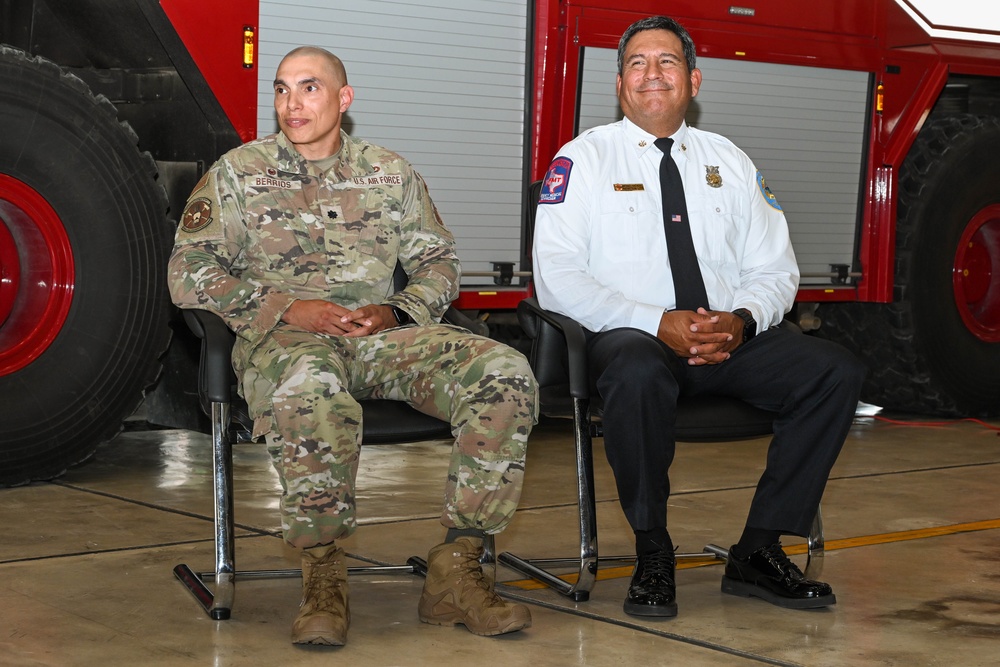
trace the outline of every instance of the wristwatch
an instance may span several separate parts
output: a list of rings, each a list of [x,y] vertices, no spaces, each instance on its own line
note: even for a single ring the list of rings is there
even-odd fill
[[[757,323],[752,314],[748,309],[743,308],[739,308],[731,312],[743,320],[744,324],[743,335],[743,342],[745,343],[754,338],[757,333]]]
[[[413,320],[411,316],[405,311],[399,307],[394,305],[391,305],[392,312],[399,325],[404,325],[412,322]]]

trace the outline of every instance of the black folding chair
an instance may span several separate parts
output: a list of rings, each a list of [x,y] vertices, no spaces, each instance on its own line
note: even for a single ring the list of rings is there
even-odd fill
[[[218,315],[204,310],[183,310],[185,321],[201,342],[201,358],[199,368],[199,396],[203,408],[211,418],[215,512],[215,571],[195,573],[186,563],[174,567],[175,576],[184,584],[213,619],[224,620],[230,618],[235,592],[236,579],[302,576],[299,569],[237,571],[235,567],[232,455],[232,444],[249,438],[252,428],[245,404],[235,391],[236,377],[230,362],[235,335]],[[449,423],[423,414],[401,401],[371,399],[360,401],[363,411],[362,445],[403,443],[452,438]],[[348,574],[386,573],[390,572],[426,575],[426,562],[420,557],[411,557],[404,566],[349,566]],[[492,535],[486,537],[482,562],[495,561]],[[398,290],[405,284],[405,273],[397,266],[395,283]],[[214,593],[205,583],[206,579],[214,581]]]
[[[499,553],[499,562],[543,583],[577,601],[587,600],[595,582],[599,564],[594,484],[593,437],[603,437],[599,397],[591,396],[584,328],[571,318],[541,308],[534,297],[519,302],[517,313],[522,328],[532,342],[529,360],[539,385],[539,404],[542,415],[572,418],[576,456],[576,472],[580,552],[579,558],[553,558],[525,559],[508,552]],[[767,435],[773,432],[773,422],[777,415],[735,398],[720,396],[679,399],[675,440],[701,442],[736,440]],[[808,539],[808,573],[814,577],[820,573],[824,548],[821,512],[817,511]],[[677,554],[678,560],[714,558],[726,560],[728,550],[710,543],[702,552]],[[533,233],[535,208],[541,183],[536,181],[530,188],[526,233]],[[575,577],[560,578],[541,565],[577,565],[579,571]],[[634,562],[634,556],[599,559],[603,562]]]

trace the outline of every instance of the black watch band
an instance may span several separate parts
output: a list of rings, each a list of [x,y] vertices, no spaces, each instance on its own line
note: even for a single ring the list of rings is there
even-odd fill
[[[746,343],[757,335],[757,323],[750,311],[744,308],[739,308],[731,312],[743,320],[744,324],[743,335],[743,342]]]
[[[413,321],[411,316],[405,311],[399,307],[394,305],[391,305],[392,312],[399,325],[403,325],[411,323]]]

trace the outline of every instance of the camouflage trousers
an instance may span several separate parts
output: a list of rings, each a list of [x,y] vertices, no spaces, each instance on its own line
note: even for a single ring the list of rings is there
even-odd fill
[[[357,399],[378,398],[405,401],[420,411],[449,422],[455,438],[446,482],[442,524],[448,527],[480,529],[492,534],[500,531],[510,522],[520,497],[528,435],[537,421],[536,382],[524,356],[504,344],[446,325],[404,327],[357,339],[311,333],[280,325],[253,351],[242,377],[242,387],[255,420],[255,435],[263,434],[282,483],[281,516],[285,541],[304,549],[350,535],[356,529],[355,484],[360,452],[362,415]]]

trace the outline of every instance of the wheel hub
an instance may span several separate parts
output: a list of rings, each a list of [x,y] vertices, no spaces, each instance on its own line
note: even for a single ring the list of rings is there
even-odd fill
[[[61,330],[69,310],[74,290],[74,262],[70,243],[61,220],[45,199],[35,190],[23,182],[8,175],[0,174],[0,376],[12,373],[28,365],[45,351]]]
[[[1000,204],[994,204],[979,211],[967,224],[958,245],[953,270],[953,286],[956,304],[964,324],[970,332],[982,341],[992,343],[1000,342]]]

